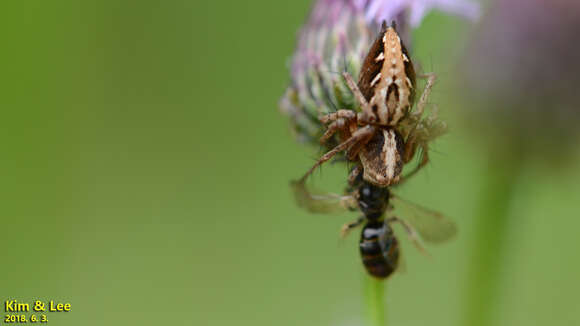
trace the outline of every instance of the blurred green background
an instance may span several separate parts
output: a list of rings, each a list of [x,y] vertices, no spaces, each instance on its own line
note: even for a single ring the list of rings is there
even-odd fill
[[[1,139],[1,236],[0,300],[41,300],[70,301],[72,312],[48,314],[50,325],[361,325],[363,269],[358,257],[358,231],[343,242],[338,239],[339,227],[357,215],[310,215],[295,206],[287,182],[299,176],[312,164],[318,150],[294,143],[286,120],[278,111],[277,102],[289,80],[287,64],[294,48],[296,34],[308,12],[310,1],[147,1],[23,1],[4,3],[1,9],[2,44]],[[488,161],[477,137],[463,128],[457,112],[468,109],[454,100],[460,89],[452,87],[452,70],[468,36],[468,24],[456,18],[431,13],[414,35],[414,55],[423,66],[441,76],[433,95],[452,131],[435,144],[430,166],[399,192],[404,197],[443,212],[458,222],[460,233],[452,243],[430,249],[433,259],[425,259],[403,239],[406,270],[387,281],[388,320],[391,325],[456,325],[460,324],[475,216]],[[533,162],[525,165],[515,187],[520,190],[510,206],[509,251],[502,259],[501,297],[494,325],[580,324],[580,284],[578,190],[580,173],[573,168],[555,169]],[[346,174],[342,166],[328,166],[314,177],[314,185],[341,192]],[[578,166],[580,155],[576,152],[567,154],[571,167]]]

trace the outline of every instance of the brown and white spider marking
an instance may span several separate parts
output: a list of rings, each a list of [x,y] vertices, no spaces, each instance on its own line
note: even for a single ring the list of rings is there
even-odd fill
[[[326,131],[319,141],[324,144],[338,131],[342,142],[320,158],[315,164],[299,181],[303,182],[319,166],[340,152],[345,150],[349,161],[359,161],[362,166],[364,179],[373,184],[383,187],[402,182],[406,178],[415,173],[428,162],[428,142],[442,133],[445,126],[436,123],[435,110],[431,118],[421,119],[429,95],[436,78],[435,74],[427,74],[418,77],[427,79],[426,85],[414,111],[409,111],[414,103],[416,88],[416,77],[413,64],[394,26],[388,27],[383,23],[381,32],[371,47],[361,68],[358,86],[347,72],[342,74],[361,108],[361,113],[344,109],[319,117],[320,121],[328,126]],[[410,174],[401,178],[402,166],[413,158],[418,147],[423,151],[422,160]],[[361,165],[353,173],[358,173]]]

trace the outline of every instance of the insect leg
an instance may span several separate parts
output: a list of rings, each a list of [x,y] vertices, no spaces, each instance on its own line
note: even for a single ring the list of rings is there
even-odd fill
[[[359,217],[358,219],[352,222],[344,224],[341,229],[341,238],[345,238],[349,233],[351,230],[361,225],[365,220],[365,218],[363,217]]]
[[[357,164],[350,173],[348,177],[348,182],[349,186],[353,187],[356,180],[362,172],[362,166],[359,164]]]
[[[313,173],[315,169],[327,161],[340,152],[349,148],[361,140],[366,138],[371,135],[375,132],[375,128],[372,126],[366,126],[356,131],[350,138],[338,145],[334,148],[322,156],[305,174],[298,182],[304,182],[309,175]]]
[[[428,252],[427,252],[423,246],[422,246],[417,233],[413,227],[410,224],[403,220],[397,217],[391,217],[386,220],[387,223],[394,223],[396,222],[402,225],[407,233],[409,238],[411,241],[420,252],[426,256],[429,256]]]

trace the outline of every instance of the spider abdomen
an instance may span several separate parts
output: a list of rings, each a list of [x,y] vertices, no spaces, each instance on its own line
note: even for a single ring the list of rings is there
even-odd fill
[[[394,128],[380,128],[364,146],[361,150],[359,154],[360,159],[363,166],[364,173],[363,178],[367,181],[378,186],[388,186],[399,181],[403,166],[403,159],[404,145],[402,137]]]

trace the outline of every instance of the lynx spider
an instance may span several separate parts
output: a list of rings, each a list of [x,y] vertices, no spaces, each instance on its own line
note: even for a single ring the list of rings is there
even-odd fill
[[[318,117],[328,128],[319,140],[323,145],[338,131],[342,142],[321,157],[306,173],[299,181],[303,182],[318,167],[342,151],[346,151],[346,157],[351,161],[359,161],[351,176],[360,173],[362,168],[364,180],[381,187],[401,183],[417,172],[428,163],[428,143],[445,131],[445,126],[437,122],[437,106],[432,109],[430,117],[422,118],[432,88],[437,76],[432,73],[416,76],[426,79],[426,84],[415,109],[410,111],[415,98],[416,80],[413,65],[394,25],[388,28],[383,22],[382,32],[372,46],[362,66],[358,86],[349,73],[342,73],[345,81],[361,108],[361,112],[343,109]],[[418,148],[422,150],[422,159],[414,169],[405,176],[401,176],[402,166],[412,160]]]

